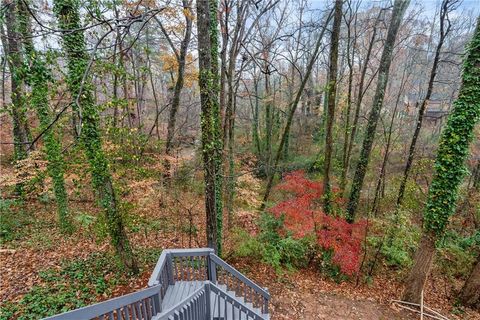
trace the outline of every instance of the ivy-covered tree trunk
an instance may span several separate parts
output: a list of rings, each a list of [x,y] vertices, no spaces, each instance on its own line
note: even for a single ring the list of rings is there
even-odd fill
[[[455,6],[455,1],[448,0],[444,0],[441,5],[440,18],[440,34],[438,43],[436,48],[426,94],[420,105],[419,111],[414,133],[412,138],[406,163],[402,180],[401,181],[397,201],[397,206],[402,205],[405,190],[411,167],[413,163],[417,141],[422,127],[424,115],[429,101],[433,92],[433,88],[438,67],[439,66],[441,50],[446,37],[450,30],[451,25],[448,19],[448,14],[452,7]]]
[[[19,7],[17,1],[4,0],[2,4],[4,8],[4,23],[6,27],[6,37],[2,37],[2,44],[6,53],[8,65],[11,75],[11,107],[10,111],[12,116],[13,128],[14,150],[14,161],[18,161],[26,158],[28,153],[29,145],[29,138],[30,134],[27,122],[24,83],[26,73],[24,68],[21,39],[20,31],[20,24],[18,20],[18,13]],[[17,193],[21,194],[23,189],[22,184],[17,184]]]
[[[440,140],[435,166],[435,174],[430,186],[426,206],[424,211],[423,234],[421,242],[415,256],[414,264],[406,281],[406,286],[403,296],[403,300],[418,303],[433,261],[435,252],[435,242],[444,232],[450,217],[455,211],[459,187],[466,172],[465,161],[469,152],[469,146],[474,136],[473,131],[476,124],[480,118],[480,18],[477,22],[477,26],[464,59],[462,79],[462,83],[458,98],[454,103],[452,112],[449,116]]]
[[[335,0],[333,27],[331,34],[331,39],[329,60],[329,80],[328,87],[327,110],[325,144],[324,180],[323,186],[324,188],[324,210],[328,215],[331,211],[331,184],[330,179],[331,161],[333,150],[333,125],[335,118],[335,111],[337,87],[338,51],[339,44],[340,26],[342,18],[342,10],[343,0]]]
[[[377,86],[373,100],[372,109],[370,113],[364,138],[360,156],[353,181],[347,209],[347,219],[350,223],[354,221],[355,215],[364,181],[368,164],[369,162],[377,126],[381,111],[390,69],[395,41],[403,17],[410,0],[395,0],[391,19],[379,66]]]
[[[90,165],[93,186],[106,217],[107,229],[110,236],[112,245],[124,266],[132,272],[139,272],[125,229],[122,217],[118,207],[118,202],[113,185],[108,163],[102,148],[102,144],[99,126],[99,114],[92,94],[93,88],[90,77],[84,75],[88,72],[87,68],[89,60],[86,51],[84,36],[80,23],[79,4],[78,0],[54,0],[54,10],[59,22],[59,27],[63,30],[62,37],[64,50],[67,55],[67,63],[68,69],[67,82],[76,110],[81,108],[82,112],[80,138]]]
[[[49,106],[49,89],[48,85],[52,78],[45,61],[34,48],[31,30],[30,15],[24,1],[19,1],[18,5],[20,34],[22,35],[22,39],[26,63],[29,71],[28,82],[31,87],[31,95],[30,104],[36,111],[40,124],[40,132],[45,131],[43,136],[48,163],[48,173],[52,179],[54,193],[57,205],[57,211],[59,224],[63,232],[67,233],[72,232],[72,226],[68,211],[68,200],[64,178],[64,161],[61,148],[61,143],[52,128],[48,128],[51,124],[52,120],[51,112]]]
[[[216,0],[197,0],[197,9],[198,46],[199,62],[199,81],[201,105],[202,153],[203,157],[205,177],[205,197],[207,236],[207,243],[209,247],[214,249],[221,255],[222,247],[223,205],[222,200],[222,143],[220,119],[219,93],[220,85],[218,71],[218,49],[217,10],[218,4]]]

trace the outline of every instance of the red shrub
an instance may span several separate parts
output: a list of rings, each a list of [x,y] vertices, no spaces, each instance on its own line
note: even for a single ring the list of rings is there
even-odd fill
[[[279,203],[270,209],[275,216],[279,217],[283,214],[285,218],[285,228],[293,233],[293,236],[299,238],[311,234],[316,235],[317,242],[322,248],[333,251],[332,262],[340,267],[341,272],[350,276],[359,270],[362,244],[366,223],[363,220],[350,225],[344,218],[329,216],[323,213],[319,204],[323,193],[323,187],[322,183],[313,181],[306,178],[304,171],[295,171],[285,175],[282,182],[276,186],[276,190],[286,191],[293,196]]]

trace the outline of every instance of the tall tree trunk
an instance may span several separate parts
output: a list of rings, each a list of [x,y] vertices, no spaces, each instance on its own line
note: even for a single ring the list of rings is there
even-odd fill
[[[383,11],[383,8],[378,14],[373,26],[373,30],[370,42],[367,51],[366,55],[365,60],[362,67],[360,77],[358,88],[357,97],[355,105],[355,110],[353,122],[350,130],[351,130],[347,152],[344,163],[343,167],[342,176],[342,180],[346,181],[350,167],[351,156],[356,136],[362,101],[363,101],[364,93],[365,80],[371,55],[375,41],[377,32],[377,26]],[[344,192],[346,184],[347,183],[343,182],[343,187],[342,192]]]
[[[451,9],[452,4],[452,0],[444,0],[442,3],[440,15],[440,37],[436,49],[428,85],[425,97],[420,105],[415,129],[410,146],[407,160],[404,171],[403,177],[401,182],[397,199],[397,206],[401,205],[403,200],[405,189],[409,174],[414,158],[416,145],[422,125],[425,111],[432,94],[441,52],[444,41],[450,30],[450,23],[448,19],[448,14]],[[447,23],[446,29],[445,27],[445,23]]]
[[[332,209],[331,206],[331,184],[330,179],[331,161],[333,150],[333,126],[335,119],[335,109],[337,85],[338,61],[338,51],[340,30],[340,26],[342,18],[342,10],[343,0],[335,0],[333,26],[331,34],[331,40],[329,62],[329,73],[327,117],[326,122],[325,152],[324,171],[324,179],[323,183],[324,191],[324,209],[325,213],[330,214]]]
[[[415,303],[420,303],[421,296],[421,292],[423,289],[433,261],[436,250],[435,246],[436,238],[435,234],[431,233],[425,233],[422,237],[420,241],[419,247],[415,255],[414,260],[415,262],[406,281],[407,286],[403,294],[403,300]]]
[[[430,186],[424,214],[423,228],[424,233],[422,242],[416,253],[414,264],[407,279],[406,286],[403,296],[404,300],[418,303],[433,260],[432,248],[437,238],[443,235],[450,217],[455,211],[459,188],[465,173],[465,161],[469,152],[469,146],[474,136],[473,130],[480,117],[480,17],[470,43],[465,56],[463,66],[462,83],[457,100],[454,102],[453,109],[449,116],[440,140],[435,163],[435,174]],[[423,243],[428,239],[428,245]]]
[[[286,123],[276,154],[271,174],[269,175],[267,184],[260,210],[264,210],[272,188],[276,170],[281,157],[283,148],[285,144],[286,138],[289,132],[293,117],[300,101],[300,99],[304,91],[307,82],[310,76],[317,58],[326,28],[333,15],[334,10],[331,10],[319,35],[316,43],[314,51],[311,56],[307,66],[305,70],[305,73],[301,83],[294,100],[291,104],[288,113]]]
[[[469,306],[475,308],[480,308],[480,254],[479,254],[472,270],[461,291],[460,295],[460,299],[464,305]]]
[[[480,160],[478,160],[473,179],[473,188],[478,191],[480,191]]]
[[[218,58],[217,0],[197,0],[197,9],[198,48],[199,60],[199,79],[201,106],[202,151],[204,164],[205,178],[205,203],[206,209],[207,243],[209,247],[215,249],[220,255],[222,250],[222,233],[223,215],[222,192],[222,140],[220,128],[220,114],[218,97],[219,91]]]
[[[68,69],[67,82],[69,90],[74,100],[75,109],[82,108],[82,122],[80,138],[90,164],[92,183],[105,214],[108,231],[111,239],[111,243],[124,266],[132,272],[138,272],[138,267],[134,257],[132,249],[125,230],[123,219],[118,208],[118,200],[114,189],[107,159],[102,149],[102,141],[99,126],[99,114],[92,95],[93,87],[88,72],[88,59],[83,31],[81,30],[78,2],[74,0],[54,0],[54,10],[59,23],[59,27],[63,30],[62,37],[64,50],[67,56],[67,65]],[[69,30],[79,30],[74,32]]]
[[[14,157],[15,162],[26,158],[29,150],[29,130],[27,120],[24,81],[23,51],[21,40],[21,36],[19,32],[18,9],[18,1],[4,0],[3,5],[5,8],[5,18],[4,22],[6,27],[6,37],[2,37],[2,42],[7,58],[7,60],[11,75],[11,112],[13,123]],[[22,187],[20,183],[17,186],[17,193],[22,193]]]
[[[264,153],[264,159],[265,173],[268,178],[272,173],[272,140],[273,122],[273,118],[272,103],[273,99],[270,88],[270,73],[268,69],[268,63],[266,62],[265,70],[264,89],[265,118],[265,128]]]
[[[254,91],[255,95],[254,98],[255,100],[253,105],[253,109],[252,114],[253,112],[252,136],[255,148],[255,150],[257,158],[261,157],[262,150],[262,146],[260,141],[259,132],[259,92],[258,87],[259,87],[258,83],[259,81],[254,75],[253,83],[254,81]]]
[[[183,0],[183,6],[186,26],[185,27],[185,31],[183,39],[181,43],[180,50],[177,61],[178,65],[177,76],[169,116],[167,130],[167,136],[165,153],[170,156],[172,149],[175,130],[176,118],[180,103],[181,92],[184,84],[185,69],[189,43],[191,38],[192,28],[192,18],[193,14],[191,10],[191,1]],[[171,49],[175,51],[175,47]]]
[[[377,86],[374,98],[371,112],[369,118],[360,156],[353,181],[347,209],[347,219],[350,223],[354,221],[360,195],[363,185],[364,179],[369,161],[375,135],[376,129],[382,106],[389,74],[389,70],[392,58],[395,41],[404,13],[409,4],[409,0],[395,0],[390,24],[388,29],[387,38],[385,42],[384,49],[380,61]]]
[[[404,89],[407,81],[406,77],[407,69],[410,65],[406,64],[402,74],[402,77],[400,83],[400,87],[396,98],[395,105],[390,122],[389,128],[388,130],[386,143],[384,156],[379,176],[377,181],[376,188],[374,194],[374,201],[373,201],[371,213],[375,215],[378,207],[378,202],[382,197],[382,185],[384,186],[385,183],[386,169],[389,157],[392,137],[394,121],[397,116],[397,112],[400,102],[401,97],[404,93]]]
[[[26,2],[19,1],[18,6],[18,15],[20,23],[20,33],[22,36],[25,60],[29,69],[29,82],[31,86],[31,104],[36,110],[37,115],[40,122],[40,132],[46,131],[43,136],[44,140],[48,163],[48,173],[52,179],[54,193],[57,206],[58,221],[62,231],[68,233],[72,232],[72,226],[68,211],[68,200],[64,178],[64,161],[61,148],[61,142],[53,130],[53,128],[48,129],[52,121],[52,117],[49,105],[49,91],[48,84],[51,80],[52,76],[40,54],[35,49],[32,39],[30,16]]]
[[[235,66],[240,49],[242,38],[244,34],[245,24],[247,16],[248,2],[244,0],[237,2],[237,17],[229,52],[228,53],[228,68],[224,70],[227,82],[227,99],[225,108],[225,112],[223,136],[224,142],[227,146],[227,176],[225,189],[226,197],[226,201],[225,205],[227,213],[228,228],[230,228],[233,217],[233,205],[236,183],[234,159],[234,154],[235,120],[237,101],[237,93],[239,86],[239,80],[236,73]],[[225,24],[228,24],[228,15],[226,14]],[[229,36],[227,30],[225,35]],[[227,11],[231,9],[226,8]]]
[[[345,114],[345,119],[344,138],[343,145],[342,164],[342,168],[340,184],[340,189],[342,193],[345,189],[346,184],[347,170],[348,172],[347,165],[348,149],[350,136],[349,134],[351,129],[350,126],[350,121],[352,105],[353,78],[354,74],[355,53],[357,33],[356,30],[357,12],[352,12],[351,4],[349,4],[350,15],[355,17],[350,17],[350,19],[347,23],[347,62],[349,70],[348,81],[347,106]],[[354,26],[354,30],[353,41],[351,35],[351,27],[353,21]]]

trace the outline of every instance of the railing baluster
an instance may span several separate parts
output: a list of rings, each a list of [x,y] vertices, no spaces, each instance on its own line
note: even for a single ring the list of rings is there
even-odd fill
[[[143,301],[141,302],[143,311],[144,319],[148,320],[149,318],[147,311],[147,307],[146,305],[147,299],[143,299],[145,300],[141,300]]]
[[[189,281],[190,281],[190,275],[191,271],[190,270],[191,268],[190,261],[189,257],[185,257],[186,269],[187,271],[186,276],[186,280]]]
[[[228,310],[227,303],[227,299],[225,296],[224,303],[224,319],[227,319],[228,317]]]

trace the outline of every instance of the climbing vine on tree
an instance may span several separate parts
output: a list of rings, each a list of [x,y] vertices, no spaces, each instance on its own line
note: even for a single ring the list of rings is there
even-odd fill
[[[62,30],[78,30],[74,32],[70,31],[62,33],[63,46],[67,56],[68,65],[67,84],[73,100],[74,111],[81,113],[81,127],[80,138],[90,164],[90,168],[93,186],[106,217],[107,229],[111,238],[111,242],[124,266],[133,272],[137,272],[138,268],[125,229],[123,220],[118,207],[118,202],[110,173],[108,162],[103,150],[99,126],[99,113],[95,104],[92,85],[87,68],[89,60],[87,54],[83,32],[80,27],[79,4],[78,0],[55,0],[54,5],[54,10],[59,21],[59,25]]]
[[[69,215],[67,193],[65,188],[64,173],[64,161],[61,148],[61,143],[53,128],[49,128],[52,118],[49,103],[49,85],[53,80],[52,74],[48,68],[46,59],[41,54],[35,50],[31,35],[30,16],[27,8],[28,2],[19,1],[18,17],[20,34],[22,35],[25,61],[24,62],[24,68],[27,82],[31,87],[31,97],[28,104],[35,109],[40,122],[40,130],[44,132],[43,136],[48,163],[48,172],[52,180],[57,207],[59,224],[62,230],[68,233],[72,231],[72,226]]]
[[[416,302],[420,300],[420,296],[434,258],[435,250],[435,241],[444,234],[450,217],[455,211],[459,188],[462,181],[467,172],[465,161],[469,153],[469,148],[474,136],[474,128],[480,118],[480,18],[472,39],[468,47],[463,64],[462,83],[459,94],[453,105],[453,109],[449,116],[440,140],[435,163],[435,174],[429,189],[428,197],[424,213],[423,229],[424,233],[418,250],[416,254],[415,263],[410,273],[404,295],[405,300]]]
[[[222,150],[223,148],[220,127],[221,122],[218,96],[220,87],[218,71],[218,50],[217,9],[218,5],[216,1],[201,0],[197,2],[197,20],[199,43],[199,82],[201,102],[201,112],[202,150],[205,172],[205,199],[207,222],[207,241],[209,246],[215,248],[220,255],[222,248],[223,203],[222,194]]]

